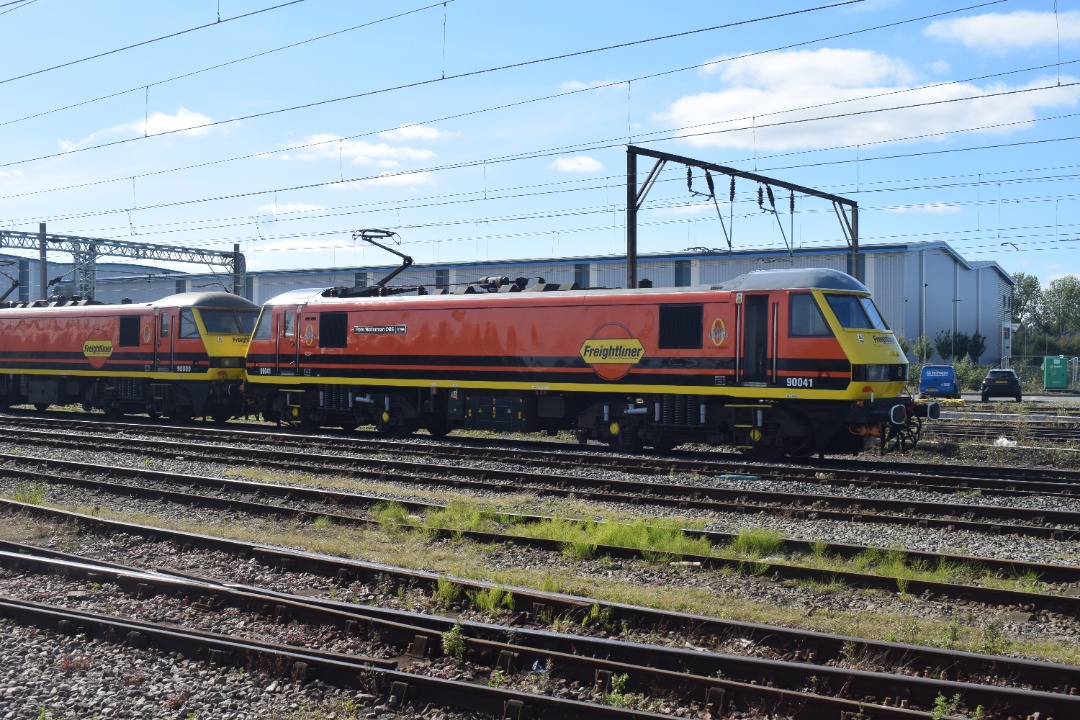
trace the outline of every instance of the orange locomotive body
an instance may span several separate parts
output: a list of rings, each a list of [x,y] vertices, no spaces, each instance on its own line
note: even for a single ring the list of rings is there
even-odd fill
[[[423,427],[438,436],[456,428],[525,432],[573,430],[581,441],[596,439],[630,450],[688,443],[730,444],[761,456],[859,451],[868,437],[910,437],[918,422],[910,398],[901,398],[908,362],[860,282],[838,271],[815,269],[753,272],[711,289],[549,290],[549,285],[502,284],[495,292],[349,297],[362,290],[295,291],[266,302],[247,354],[248,391],[268,418],[314,427],[323,425],[349,427],[371,423],[388,432],[406,434]]]
[[[80,403],[87,409],[97,408],[114,417],[127,413],[146,413],[184,420],[207,415],[222,421],[243,412],[243,360],[258,311],[257,305],[229,293],[182,293],[152,303],[109,305],[84,301],[23,304],[9,304],[0,310],[0,407],[31,403],[41,410],[53,405]]]

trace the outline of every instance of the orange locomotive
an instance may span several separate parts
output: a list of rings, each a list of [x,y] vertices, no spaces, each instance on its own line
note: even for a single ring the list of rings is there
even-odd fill
[[[194,292],[175,295],[152,303],[109,305],[87,301],[62,301],[25,304],[5,303],[0,310],[0,407],[30,403],[42,410],[51,405],[81,403],[85,409],[99,408],[112,418],[128,413],[147,413],[180,421],[207,415],[221,421],[243,413],[243,359],[259,307],[240,297],[222,292]]]
[[[385,431],[402,435],[424,427],[437,437],[457,428],[513,432],[574,430],[581,442],[594,438],[631,451],[647,446],[665,449],[684,443],[730,444],[762,457],[860,451],[869,437],[904,448],[917,442],[922,411],[902,395],[908,361],[861,283],[836,270],[811,269],[752,272],[710,289],[580,290],[508,280],[463,292],[383,296],[397,291],[386,287],[295,291],[266,302],[247,353],[247,392],[268,418],[309,427],[374,425]]]

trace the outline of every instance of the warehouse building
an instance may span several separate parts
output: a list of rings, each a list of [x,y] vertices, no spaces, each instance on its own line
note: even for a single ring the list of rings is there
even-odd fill
[[[995,262],[970,263],[944,242],[862,246],[859,257],[859,273],[892,330],[913,345],[921,334],[932,340],[942,331],[985,336],[986,350],[979,362],[1006,365],[1010,364],[1012,277]],[[658,287],[684,287],[716,284],[753,270],[820,267],[848,271],[850,256],[846,246],[811,250],[720,252],[702,248],[676,254],[642,255],[638,261],[637,275]],[[412,266],[393,279],[392,284],[447,287],[452,291],[490,276],[541,278],[550,283],[576,283],[582,287],[620,287],[626,284],[626,260],[611,256],[561,259],[541,259],[488,263],[452,263]],[[225,274],[186,274],[127,264],[98,265],[96,299],[106,302],[148,301],[181,291],[232,290],[232,278]],[[389,265],[347,269],[308,269],[249,272],[244,279],[244,295],[258,304],[289,290],[374,284],[398,267]],[[37,259],[10,258],[16,262],[0,269],[23,277],[23,283],[8,299],[32,299],[32,279],[37,276]],[[62,275],[71,267],[49,262],[49,275]],[[66,284],[56,286],[63,293]]]

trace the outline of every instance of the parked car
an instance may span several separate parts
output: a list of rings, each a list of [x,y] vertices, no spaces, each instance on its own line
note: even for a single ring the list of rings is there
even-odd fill
[[[1022,393],[1021,382],[1015,371],[1011,369],[991,369],[982,380],[981,391],[982,402],[987,402],[990,397],[1012,397],[1018,402],[1022,400]]]
[[[925,365],[921,368],[919,390],[920,397],[929,397],[960,398],[960,391],[956,381],[955,367],[949,365]]]

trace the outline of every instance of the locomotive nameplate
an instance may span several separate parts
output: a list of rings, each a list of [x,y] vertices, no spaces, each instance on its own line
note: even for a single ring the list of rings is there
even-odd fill
[[[381,326],[357,325],[352,328],[352,334],[407,334],[407,325],[389,325]]]

